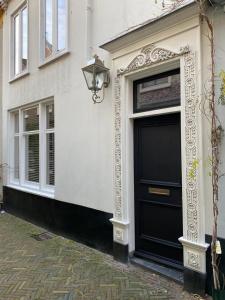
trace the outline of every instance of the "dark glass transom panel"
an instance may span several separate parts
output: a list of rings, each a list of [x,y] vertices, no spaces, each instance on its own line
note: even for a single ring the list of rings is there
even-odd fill
[[[140,80],[134,82],[134,112],[141,112],[156,109],[175,106],[180,105],[180,69],[175,70],[171,71],[152,76],[144,79]]]

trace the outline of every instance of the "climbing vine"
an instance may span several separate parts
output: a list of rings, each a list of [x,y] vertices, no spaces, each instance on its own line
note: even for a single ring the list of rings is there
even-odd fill
[[[206,11],[205,0],[195,0],[199,8],[199,15],[202,21],[207,25],[208,31],[207,37],[210,45],[210,61],[209,83],[210,87],[203,96],[204,103],[207,103],[208,109],[203,111],[204,115],[206,116],[210,123],[211,132],[210,136],[211,150],[211,154],[209,160],[211,169],[209,173],[211,178],[212,186],[213,223],[211,249],[211,260],[214,289],[219,290],[225,285],[223,273],[222,276],[219,268],[221,251],[220,244],[218,240],[217,229],[218,231],[218,219],[219,211],[218,207],[219,199],[219,182],[220,174],[219,176],[220,156],[220,147],[223,134],[223,130],[217,114],[217,103],[225,105],[225,71],[223,70],[216,77],[215,66],[215,45],[214,26],[212,21]],[[165,0],[161,0],[162,7],[168,11],[172,11],[187,1],[185,0]],[[219,77],[221,81],[220,93],[218,101],[216,99],[215,79]],[[192,167],[189,176],[193,178],[199,165],[199,160],[197,160],[192,162]],[[223,278],[221,283],[221,277]]]

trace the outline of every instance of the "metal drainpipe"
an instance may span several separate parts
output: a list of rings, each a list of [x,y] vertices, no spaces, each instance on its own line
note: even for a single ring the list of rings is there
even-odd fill
[[[93,0],[86,0],[86,56],[87,62],[92,57],[93,53],[93,33],[92,29],[93,25]]]

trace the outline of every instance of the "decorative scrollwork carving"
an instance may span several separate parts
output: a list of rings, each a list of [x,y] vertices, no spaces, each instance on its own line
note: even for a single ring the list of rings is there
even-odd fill
[[[189,251],[187,252],[188,258],[188,265],[194,269],[198,269],[197,270],[200,268],[200,257],[198,253],[194,253],[194,252]]]
[[[189,52],[189,47],[187,46],[180,48],[179,52],[175,52],[162,48],[153,46],[155,45],[153,44],[147,46],[142,49],[140,54],[137,55],[125,69],[119,69],[117,73],[118,75],[122,75],[151,65],[157,63],[174,58]]]
[[[184,55],[184,65],[185,87],[185,124],[186,156],[186,190],[187,212],[187,238],[194,242],[198,242],[198,200],[199,196],[197,179],[198,177],[198,170],[196,169],[194,173],[194,176],[190,176],[190,173],[193,168],[193,162],[198,159],[197,146],[197,119],[196,121],[198,107],[196,101],[197,97],[196,93],[195,66],[195,55],[191,52]]]
[[[120,83],[120,77],[115,78],[115,110],[114,114],[115,122],[115,163],[114,161],[115,167],[115,177],[114,181],[115,187],[115,203],[114,205],[115,209],[115,218],[118,220],[122,220],[122,183],[121,181],[122,177],[121,163],[121,109],[120,88],[121,90]]]

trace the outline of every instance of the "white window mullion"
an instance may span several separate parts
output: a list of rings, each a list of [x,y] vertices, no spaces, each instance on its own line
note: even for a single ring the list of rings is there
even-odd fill
[[[8,178],[9,182],[13,182],[14,180],[14,176],[13,172],[14,166],[14,115],[11,115],[10,113],[9,123],[10,121],[10,128],[9,126],[10,134],[10,138],[8,140],[9,146],[13,145],[10,148],[8,160],[8,166],[9,164],[8,173]]]
[[[19,150],[20,148],[19,155],[19,159],[20,161],[19,168],[20,178],[19,176],[20,185],[24,185],[25,179],[25,138],[23,134],[24,127],[23,118],[23,112],[20,108],[19,113]]]
[[[45,132],[46,117],[45,116],[45,105],[43,105],[39,104],[39,123],[40,133],[39,137],[40,141],[40,179],[40,188],[43,190],[46,184],[46,177],[45,173],[46,167],[46,153],[45,148],[46,150]]]

